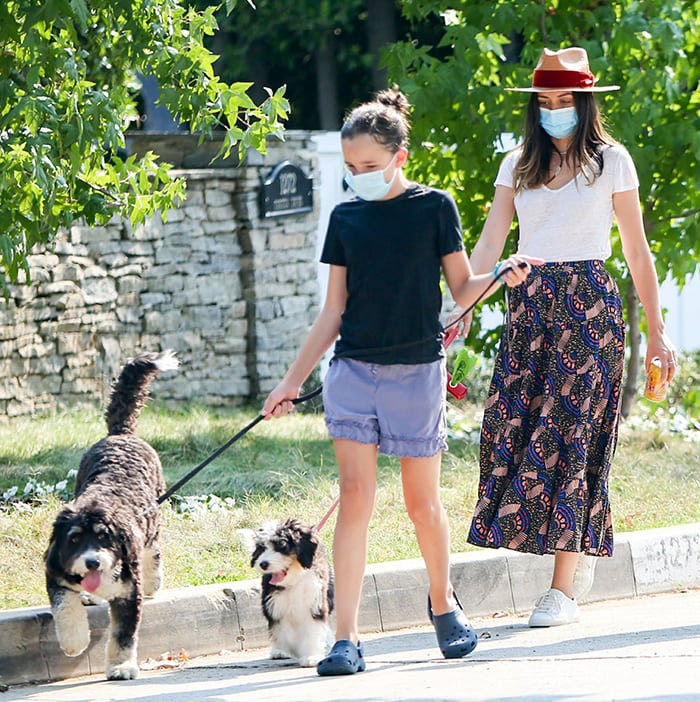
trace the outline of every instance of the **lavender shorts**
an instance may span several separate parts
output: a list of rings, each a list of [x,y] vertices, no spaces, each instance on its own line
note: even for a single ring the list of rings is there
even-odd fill
[[[446,359],[424,364],[399,364],[385,365],[358,361],[351,359],[333,359],[323,384],[323,396],[326,425],[331,439],[349,439],[357,442],[377,445],[381,453],[401,457],[429,457],[447,448],[447,429],[445,411]]]

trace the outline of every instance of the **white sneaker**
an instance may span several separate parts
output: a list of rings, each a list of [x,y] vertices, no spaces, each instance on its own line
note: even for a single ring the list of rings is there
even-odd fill
[[[568,598],[564,593],[556,589],[551,589],[540,597],[536,603],[536,607],[531,616],[528,625],[531,627],[545,627],[561,625],[579,621],[579,609],[576,600]]]
[[[574,576],[573,587],[574,597],[578,600],[585,598],[591,590],[594,581],[595,569],[598,559],[598,557],[590,556],[580,553],[579,558]]]

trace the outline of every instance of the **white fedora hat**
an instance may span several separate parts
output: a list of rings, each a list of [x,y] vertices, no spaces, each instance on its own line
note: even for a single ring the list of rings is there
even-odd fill
[[[585,49],[578,47],[572,47],[555,51],[544,48],[534,72],[531,87],[525,88],[506,88],[506,90],[525,92],[560,92],[564,91],[579,92],[601,92],[618,90],[621,86],[595,86],[596,78],[590,71],[587,53]]]

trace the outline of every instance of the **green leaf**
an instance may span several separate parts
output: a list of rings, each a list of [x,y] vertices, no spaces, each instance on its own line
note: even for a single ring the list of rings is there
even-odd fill
[[[181,0],[60,0],[8,0],[0,5],[0,230],[4,234],[2,262],[7,279],[13,282],[24,264],[29,244],[50,243],[59,228],[82,217],[89,225],[119,214],[138,222],[158,211],[174,208],[184,195],[184,180],[173,181],[167,167],[152,156],[122,160],[116,155],[125,143],[125,131],[136,117],[135,96],[137,73],[154,75],[162,87],[159,102],[204,137],[220,126],[235,125],[228,136],[226,156],[235,143],[243,157],[248,147],[262,144],[268,135],[279,135],[289,107],[281,91],[259,104],[251,97],[252,83],[243,81],[227,84],[214,74],[215,57],[204,43],[216,30],[215,6],[196,11]]]

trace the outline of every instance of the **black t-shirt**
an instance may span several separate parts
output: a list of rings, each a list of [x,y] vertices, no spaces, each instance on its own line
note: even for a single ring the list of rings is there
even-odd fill
[[[433,362],[444,355],[439,317],[442,299],[440,285],[441,257],[463,249],[461,226],[456,204],[447,192],[412,183],[400,196],[384,201],[365,201],[358,198],[338,204],[331,214],[321,262],[346,267],[348,298],[335,348],[335,356],[383,364],[413,364]]]

